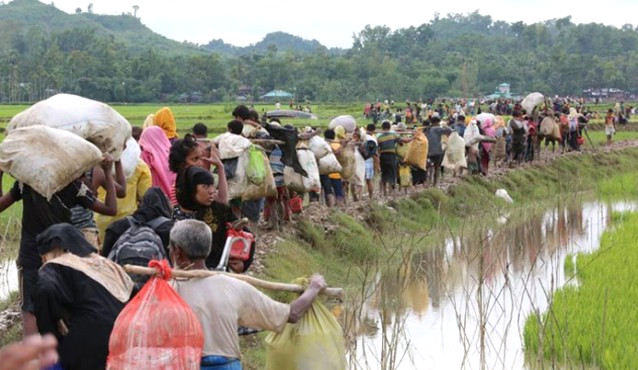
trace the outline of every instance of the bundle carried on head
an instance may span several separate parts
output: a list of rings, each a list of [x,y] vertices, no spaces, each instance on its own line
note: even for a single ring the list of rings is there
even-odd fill
[[[89,141],[99,148],[103,153],[109,153],[115,160],[119,160],[125,143],[131,136],[131,125],[126,119],[111,107],[104,103],[74,95],[66,94],[59,94],[37,103],[12,118],[7,127],[7,133],[11,136],[11,132],[18,128],[37,125],[42,125],[71,132]]]
[[[0,170],[10,174],[19,181],[30,186],[38,193],[48,199],[78,178],[89,169],[99,164],[102,159],[102,153],[95,145],[70,132],[45,126],[40,125],[14,129],[0,144]]]

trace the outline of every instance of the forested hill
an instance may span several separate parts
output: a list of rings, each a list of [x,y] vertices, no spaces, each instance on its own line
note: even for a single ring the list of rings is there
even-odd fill
[[[246,56],[254,53],[261,54],[265,54],[270,50],[282,52],[290,52],[304,54],[309,54],[317,52],[327,52],[333,54],[342,54],[345,50],[336,48],[329,49],[316,40],[307,40],[300,37],[283,32],[274,32],[268,34],[260,41],[255,44],[244,47],[239,47],[226,43],[220,39],[216,39],[203,46],[205,49],[222,54],[238,56]]]
[[[117,16],[93,14],[86,9],[78,9],[75,14],[68,14],[58,9],[53,5],[45,4],[35,0],[15,0],[0,7],[0,46],[23,48],[22,44],[34,42],[39,37],[62,34],[81,30],[85,33],[91,32],[100,37],[107,37],[121,43],[132,53],[138,53],[149,48],[153,48],[159,53],[177,55],[203,54],[207,53],[194,45],[174,41],[155,33],[141,23],[140,19],[128,13]]]
[[[197,45],[170,40],[153,32],[133,15],[106,16],[79,9],[77,14],[69,14],[34,0],[16,0],[0,6],[0,102],[36,101],[56,92],[74,93],[109,102],[185,101],[204,102],[235,100],[240,91],[249,101],[272,89],[288,90],[298,98],[316,101],[344,101],[386,99],[400,100],[448,96],[479,97],[493,92],[498,83],[509,82],[514,93],[539,91],[547,95],[581,95],[584,89],[612,87],[638,93],[638,34],[632,24],[620,28],[599,24],[574,24],[569,17],[532,24],[502,22],[478,13],[437,16],[431,21],[418,26],[392,30],[383,26],[368,26],[355,35],[349,50],[329,50],[315,40],[311,41],[280,32],[269,34],[260,42],[245,48],[236,47],[215,39],[206,45]]]

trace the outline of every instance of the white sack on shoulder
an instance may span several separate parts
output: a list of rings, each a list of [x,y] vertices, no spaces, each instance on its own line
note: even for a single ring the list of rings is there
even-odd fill
[[[53,195],[80,177],[87,171],[100,163],[102,159],[102,153],[95,145],[70,132],[45,126],[38,125],[13,130],[0,144],[0,170],[10,174],[19,181],[28,185],[38,193],[50,200]]]
[[[131,136],[131,124],[113,108],[104,103],[74,95],[66,94],[58,94],[39,102],[13,117],[7,127],[7,133],[21,127],[37,125],[42,125],[71,132],[95,144],[102,152],[111,154],[115,160],[119,160],[125,143]]]

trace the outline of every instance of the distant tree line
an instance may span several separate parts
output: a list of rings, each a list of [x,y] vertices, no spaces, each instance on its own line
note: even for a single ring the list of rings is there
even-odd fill
[[[193,95],[201,102],[234,101],[241,87],[249,100],[256,100],[261,93],[274,89],[286,90],[295,94],[297,100],[326,101],[345,101],[387,99],[395,100],[440,97],[478,97],[491,93],[500,82],[509,82],[514,93],[537,91],[550,95],[581,95],[584,89],[610,87],[636,92],[638,88],[638,32],[630,25],[619,28],[597,24],[574,25],[569,17],[529,25],[497,21],[476,12],[465,15],[453,14],[443,17],[437,16],[430,22],[420,26],[392,30],[385,26],[367,27],[353,36],[353,48],[338,54],[320,48],[310,53],[281,52],[273,44],[264,52],[239,57],[206,52],[199,55],[171,55],[150,48],[135,52],[110,37],[103,36],[88,28],[49,33],[31,29],[13,33],[7,47],[0,50],[0,102],[36,101],[57,92],[68,92],[108,102],[145,102],[189,100]]]

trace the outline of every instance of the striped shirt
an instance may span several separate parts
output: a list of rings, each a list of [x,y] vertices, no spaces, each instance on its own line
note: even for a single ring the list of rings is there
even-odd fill
[[[377,135],[378,146],[379,148],[379,153],[396,153],[396,147],[399,141],[399,137],[396,133],[392,132],[383,132]]]

